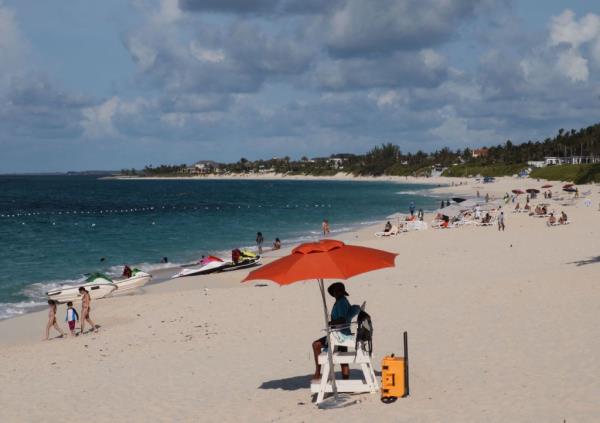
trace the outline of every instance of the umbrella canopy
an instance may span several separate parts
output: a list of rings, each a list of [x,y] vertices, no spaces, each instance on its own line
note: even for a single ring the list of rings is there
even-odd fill
[[[563,187],[563,189],[565,189],[570,188],[574,186],[574,184],[570,183],[569,184],[565,184]]]
[[[452,200],[457,203],[461,203],[467,200],[465,198],[453,197]]]
[[[526,190],[526,192],[531,193],[540,193],[540,190],[534,188],[530,188]]]
[[[546,184],[540,187],[543,189],[545,189],[550,188],[554,185],[548,184]]]
[[[243,282],[254,280],[271,280],[281,285],[285,285],[300,281],[314,279],[347,279],[356,275],[383,268],[393,267],[397,254],[366,247],[347,245],[340,241],[332,240],[323,240],[318,242],[302,244],[292,250],[292,254],[281,258],[263,266],[249,273]]]
[[[522,194],[526,193],[525,192],[519,189],[513,189],[512,191],[513,193],[518,195]]]

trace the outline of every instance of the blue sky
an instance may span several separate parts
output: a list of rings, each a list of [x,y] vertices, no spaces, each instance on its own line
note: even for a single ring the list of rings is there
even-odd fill
[[[363,152],[382,142],[394,142],[406,151],[431,151],[446,146],[458,148],[541,139],[554,135],[559,128],[577,128],[600,122],[600,11],[590,1],[430,0],[147,0],[62,1],[0,0],[0,173],[94,169],[116,169],[164,163],[190,163],[203,159],[230,161],[288,155],[292,157],[325,155],[336,152]]]

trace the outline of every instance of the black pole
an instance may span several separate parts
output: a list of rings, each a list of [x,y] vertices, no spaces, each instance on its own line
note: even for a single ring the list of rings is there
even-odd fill
[[[409,367],[408,350],[408,346],[407,333],[405,330],[403,334],[404,342],[404,372],[405,392],[403,396],[403,397],[407,397],[408,396],[410,392],[409,387]]]

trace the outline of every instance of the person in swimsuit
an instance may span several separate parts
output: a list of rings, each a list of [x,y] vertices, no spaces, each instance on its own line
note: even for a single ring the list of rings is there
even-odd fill
[[[80,322],[81,327],[80,334],[83,334],[86,320],[90,324],[93,331],[97,333],[97,328],[94,322],[91,320],[90,315],[91,305],[90,307],[91,300],[90,295],[84,287],[80,287],[79,292],[82,296],[82,306]]]
[[[47,300],[50,307],[48,315],[48,322],[46,328],[46,334],[44,340],[49,340],[49,336],[50,328],[54,327],[61,335],[61,337],[65,337],[65,333],[61,329],[58,324],[56,320],[56,314],[57,308],[56,301],[52,300]]]

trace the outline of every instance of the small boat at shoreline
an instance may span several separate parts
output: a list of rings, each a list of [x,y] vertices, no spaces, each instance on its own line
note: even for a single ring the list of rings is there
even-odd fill
[[[51,290],[46,293],[49,300],[54,300],[59,303],[63,303],[80,301],[81,295],[78,288],[82,287],[86,289],[90,295],[91,299],[94,300],[128,293],[143,286],[151,280],[151,275],[138,269],[133,269],[131,276],[114,280],[101,273],[93,273],[87,278],[85,283],[77,285],[67,285]]]
[[[94,281],[74,286],[67,285],[51,290],[46,293],[49,300],[54,300],[59,303],[75,302],[81,300],[81,295],[78,288],[82,287],[86,289],[90,295],[90,299],[94,300],[103,298],[111,294],[118,289],[117,285],[107,280],[97,281],[99,282]]]

